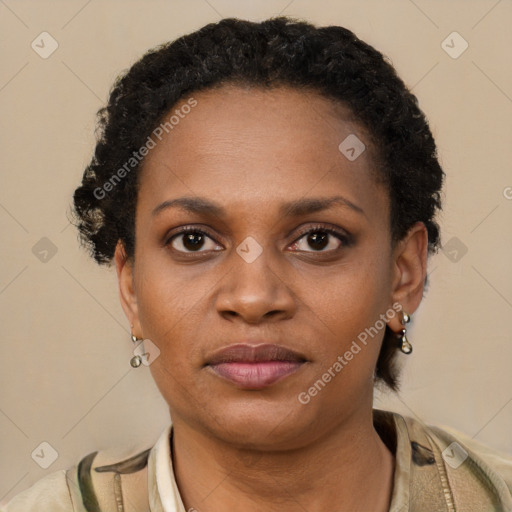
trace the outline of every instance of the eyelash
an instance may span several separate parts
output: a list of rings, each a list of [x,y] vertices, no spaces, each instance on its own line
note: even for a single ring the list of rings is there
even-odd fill
[[[351,236],[347,233],[322,225],[316,225],[300,230],[295,239],[291,245],[296,243],[307,234],[321,231],[322,232],[327,233],[335,237],[341,242],[341,246],[349,247],[353,241]],[[200,228],[192,226],[185,226],[179,231],[175,233],[166,240],[165,246],[169,246],[178,236],[190,233],[197,233],[209,238],[216,243],[218,243],[209,233]],[[179,253],[186,254],[191,254],[205,252],[210,252],[208,251],[190,251],[186,252],[182,251],[178,251]],[[327,251],[303,251],[306,252],[327,253],[334,252],[338,249]]]

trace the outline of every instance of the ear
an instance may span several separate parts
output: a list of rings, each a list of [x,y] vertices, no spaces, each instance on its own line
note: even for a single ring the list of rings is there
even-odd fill
[[[119,240],[116,247],[114,258],[117,274],[121,305],[132,327],[132,334],[136,335],[138,338],[143,337],[139,320],[137,300],[134,286],[133,263],[129,261],[125,251],[123,243]]]
[[[398,243],[393,252],[393,269],[392,304],[399,302],[404,312],[411,314],[418,308],[423,296],[425,281],[427,264],[428,242],[428,233],[425,225],[421,222],[417,222],[410,229],[404,239]],[[403,327],[401,323],[402,315],[396,315],[389,322],[389,328],[395,332],[399,332]]]

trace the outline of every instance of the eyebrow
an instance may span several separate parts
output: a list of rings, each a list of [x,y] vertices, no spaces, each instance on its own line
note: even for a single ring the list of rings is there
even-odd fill
[[[291,217],[305,215],[332,208],[332,206],[337,205],[346,206],[358,213],[365,215],[363,209],[342,196],[332,196],[334,197],[310,198],[303,198],[287,202],[282,204],[279,209],[279,215]],[[215,216],[223,218],[227,215],[224,208],[219,204],[201,197],[183,197],[165,201],[157,206],[152,212],[152,216],[156,216],[167,209],[174,208],[179,208],[192,213]]]

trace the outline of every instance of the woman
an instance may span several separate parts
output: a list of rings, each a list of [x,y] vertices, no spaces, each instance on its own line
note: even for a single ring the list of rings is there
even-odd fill
[[[263,511],[393,511],[512,510],[512,460],[468,439],[394,413],[372,409],[374,385],[381,383],[398,390],[397,356],[412,353],[406,326],[423,298],[428,254],[439,248],[439,229],[435,220],[443,178],[432,135],[418,103],[383,56],[346,29],[334,26],[321,28],[282,17],[256,23],[228,18],[149,52],[115,83],[108,106],[100,112],[100,134],[93,158],[74,197],[78,229],[99,264],[115,263],[122,305],[131,327],[135,348],[132,366],[148,365],[169,407],[172,423],[154,446],[141,453],[93,452],[68,471],[55,472],[13,499],[3,511]]]

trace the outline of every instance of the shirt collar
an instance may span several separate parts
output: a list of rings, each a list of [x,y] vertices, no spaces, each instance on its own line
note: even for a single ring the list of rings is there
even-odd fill
[[[410,469],[410,463],[412,454],[409,436],[407,426],[403,417],[395,413],[391,413],[394,420],[396,436],[396,441],[395,466],[393,484],[393,488],[389,512],[402,512],[409,509]]]
[[[182,501],[174,475],[171,454],[171,446],[172,424],[160,436],[150,453],[148,461],[148,483],[150,507],[151,512],[186,512],[185,507]],[[389,512],[407,511],[409,503],[409,494],[411,449],[408,430],[404,418],[398,414],[385,411],[378,411],[383,414],[392,416],[394,422],[396,437],[395,468],[394,473],[392,497]]]
[[[148,483],[150,507],[150,512],[186,512],[178,489],[173,470],[171,454],[171,444],[172,424],[160,436],[150,453],[148,461]]]

